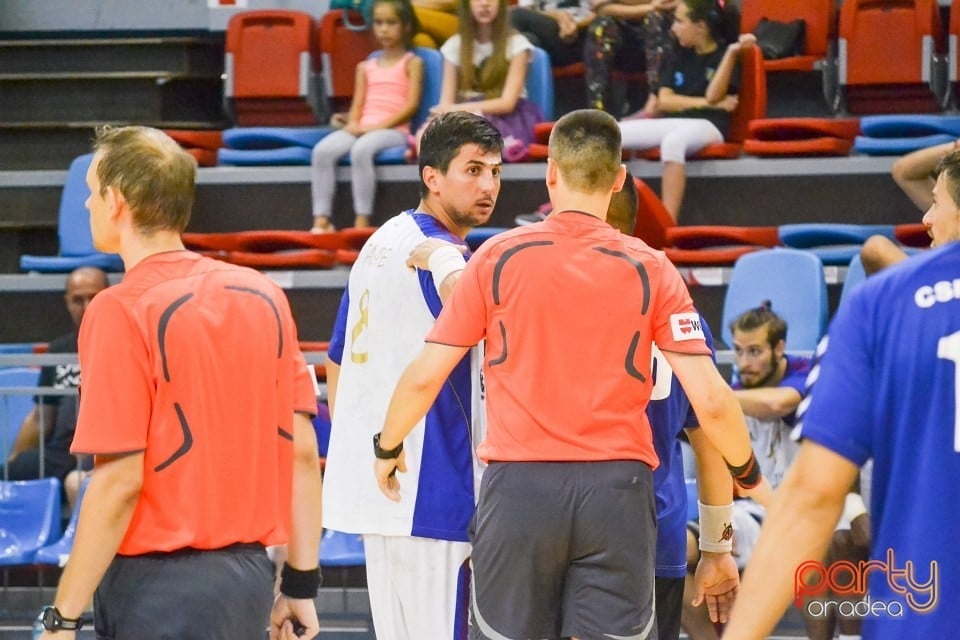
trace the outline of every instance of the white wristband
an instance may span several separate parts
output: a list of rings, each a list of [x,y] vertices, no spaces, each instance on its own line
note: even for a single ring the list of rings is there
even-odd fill
[[[441,284],[445,281],[448,276],[455,272],[463,270],[465,266],[465,258],[458,248],[452,245],[439,247],[433,251],[428,259],[428,268],[431,272],[432,276],[437,291],[439,294]]]
[[[732,551],[733,525],[733,503],[726,505],[708,505],[698,502],[700,535],[699,540],[699,550],[708,552],[723,553]]]
[[[843,513],[843,516],[847,522],[851,523],[859,516],[867,513],[867,509],[863,500],[859,494],[850,492],[846,495]]]

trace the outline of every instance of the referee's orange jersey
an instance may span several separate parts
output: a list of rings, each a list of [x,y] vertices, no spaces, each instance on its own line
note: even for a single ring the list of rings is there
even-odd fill
[[[471,259],[427,341],[465,347],[486,338],[484,368],[487,408],[487,433],[477,452],[486,461],[564,461],[641,460],[656,468],[658,461],[645,411],[652,390],[651,343],[655,341],[661,350],[709,355],[697,314],[681,276],[664,255],[636,239],[624,236],[603,221],[585,213],[570,211],[551,215],[545,222],[511,230],[485,242]]]
[[[78,340],[83,383],[73,453],[108,454],[144,451],[144,486],[119,552],[128,555],[185,548],[212,549],[239,543],[277,544],[287,541],[290,518],[294,412],[316,413],[315,390],[299,348],[294,322],[283,290],[261,274],[181,250],[149,256],[128,272],[121,283],[102,292],[84,315]]]

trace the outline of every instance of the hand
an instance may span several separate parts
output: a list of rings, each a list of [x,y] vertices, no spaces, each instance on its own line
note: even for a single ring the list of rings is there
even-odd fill
[[[568,12],[563,11],[559,11],[556,16],[559,30],[558,34],[561,40],[569,42],[576,39],[578,31],[578,26],[576,22]]]
[[[366,131],[356,122],[352,122],[345,125],[343,129],[347,132],[357,137],[361,137]]]
[[[765,508],[769,508],[771,502],[773,497],[773,490],[766,477],[762,477],[760,482],[754,487],[750,489],[737,488],[741,496],[751,498]]]
[[[270,640],[309,640],[319,636],[320,629],[314,599],[296,599],[280,594],[275,600],[270,618]],[[59,635],[49,640],[60,640]]]
[[[596,12],[597,9],[606,4],[610,4],[612,0],[589,0],[589,6],[592,11]]]
[[[654,9],[663,12],[674,11],[679,4],[679,0],[652,0],[651,5]]]
[[[430,108],[429,113],[432,116],[438,116],[452,110],[454,105],[441,103],[434,106]]]
[[[739,589],[739,575],[736,563],[730,553],[721,553],[701,552],[701,557],[694,575],[696,595],[691,604],[697,607],[706,599],[708,611],[712,622],[727,622]]]
[[[421,242],[411,250],[405,264],[409,267],[425,270],[429,270],[429,259],[433,252],[439,248],[447,246],[452,246],[462,253],[466,253],[466,247],[458,245],[436,238],[430,238]]]
[[[738,97],[735,95],[727,95],[714,105],[715,108],[729,113],[735,111],[738,105]]]
[[[406,473],[407,469],[405,462],[405,452],[401,451],[399,457],[395,459],[375,459],[374,470],[378,486],[383,494],[389,499],[395,502],[400,502],[400,485],[396,476],[396,472]]]
[[[346,114],[342,113],[336,113],[331,116],[330,125],[336,128],[341,128],[345,126],[348,122],[348,118]]]
[[[744,49],[750,48],[756,44],[756,38],[754,34],[750,33],[740,34],[737,42],[731,43],[728,47],[728,51],[734,52],[738,52]]]

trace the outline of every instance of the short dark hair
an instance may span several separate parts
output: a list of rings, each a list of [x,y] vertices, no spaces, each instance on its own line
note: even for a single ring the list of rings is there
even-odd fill
[[[419,156],[419,171],[421,182],[421,196],[429,195],[429,190],[423,180],[423,169],[428,166],[432,167],[445,175],[450,164],[464,145],[475,144],[484,152],[503,152],[503,139],[498,130],[487,120],[481,116],[464,111],[453,111],[442,114],[431,121],[421,137]]]
[[[765,326],[767,330],[767,341],[772,349],[781,341],[786,341],[787,335],[787,324],[779,315],[772,311],[772,305],[769,300],[765,300],[758,307],[748,310],[733,320],[730,325],[731,333],[738,331],[749,332]]]
[[[565,183],[572,189],[585,193],[593,193],[611,188],[621,164],[621,134],[617,121],[608,113],[594,109],[581,109],[569,113],[560,118],[554,126],[549,138],[549,156],[557,165]]]
[[[629,170],[627,170],[626,178],[620,191],[613,193],[608,210],[606,219],[608,224],[617,229],[623,234],[632,236],[636,225],[639,197],[634,179]]]
[[[947,182],[946,186],[949,195],[955,204],[960,205],[960,150],[954,150],[943,156],[938,163],[935,173],[938,177],[942,174],[946,174]]]

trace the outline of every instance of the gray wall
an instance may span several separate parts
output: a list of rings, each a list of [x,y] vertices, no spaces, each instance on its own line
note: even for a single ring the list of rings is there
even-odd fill
[[[218,4],[216,0],[0,0],[0,31],[91,31],[114,30],[223,30],[231,15],[239,11],[267,8],[277,8],[299,10],[319,16],[325,12],[330,0],[237,0],[237,7],[209,7]]]

